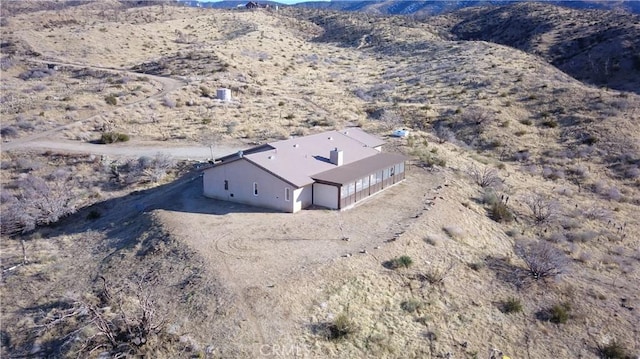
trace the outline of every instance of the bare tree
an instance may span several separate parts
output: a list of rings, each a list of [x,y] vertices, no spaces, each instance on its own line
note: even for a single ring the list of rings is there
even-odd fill
[[[502,182],[501,178],[500,178],[496,169],[488,167],[485,167],[481,169],[474,165],[467,168],[468,175],[472,178],[473,181],[483,188],[491,188],[499,186]]]
[[[152,294],[151,287],[141,279],[136,283],[129,283],[124,287],[114,291],[109,290],[107,281],[104,277],[100,277],[103,281],[102,293],[97,293],[97,299],[70,299],[66,298],[62,301],[66,305],[54,308],[48,313],[43,313],[44,316],[37,326],[38,336],[48,335],[58,335],[62,346],[57,349],[77,357],[88,357],[91,353],[100,349],[108,351],[113,357],[122,357],[137,356],[146,345],[162,340],[163,330],[167,322],[167,316],[159,309],[160,307]],[[92,326],[96,330],[90,331],[83,330],[88,326]]]
[[[456,138],[452,130],[441,122],[438,122],[434,127],[434,132],[440,144],[450,141],[452,141]]]
[[[536,194],[531,194],[525,197],[523,203],[529,208],[532,213],[533,218],[536,224],[540,224],[548,222],[554,219],[557,214],[558,210],[558,202],[551,200],[545,196],[535,193]]]
[[[521,239],[514,244],[514,250],[517,255],[524,260],[530,275],[536,280],[555,277],[565,272],[568,266],[569,260],[563,252],[548,242],[544,241],[534,241]]]
[[[482,108],[471,108],[465,111],[462,117],[465,122],[477,125],[478,126],[484,126],[490,123],[494,118],[488,111]]]
[[[10,205],[2,217],[2,232],[8,234],[14,234],[31,231],[38,225],[44,225],[56,222],[61,218],[76,211],[76,200],[72,190],[76,184],[70,173],[60,170],[48,176],[48,181],[40,177],[29,175],[18,183],[18,188]]]

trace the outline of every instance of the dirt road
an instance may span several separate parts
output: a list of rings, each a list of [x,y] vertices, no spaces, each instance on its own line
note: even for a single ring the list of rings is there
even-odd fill
[[[234,152],[243,147],[240,143],[236,145],[229,145],[213,144],[209,146],[197,144],[180,144],[156,141],[134,141],[123,144],[102,145],[61,139],[57,139],[54,135],[64,130],[73,128],[104,114],[101,112],[80,120],[22,138],[3,143],[0,147],[0,151],[42,149],[68,152],[130,157],[151,156],[160,152],[178,159],[185,159],[204,160],[217,157]],[[97,70],[145,77],[162,84],[162,90],[141,100],[117,107],[114,111],[133,106],[152,99],[162,98],[169,93],[184,86],[186,82],[176,79],[135,72],[129,70],[97,66],[92,66],[77,63],[48,60],[30,59],[30,61],[68,67],[90,68]]]

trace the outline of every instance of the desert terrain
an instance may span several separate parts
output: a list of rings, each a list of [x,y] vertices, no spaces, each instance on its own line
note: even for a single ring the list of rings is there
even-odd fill
[[[550,5],[521,4],[420,18],[282,7],[278,9],[203,9],[158,2],[140,6],[114,0],[97,2],[2,2],[0,78],[2,216],[0,306],[1,357],[306,358],[487,358],[500,352],[512,358],[636,358],[640,353],[640,129],[639,67],[634,64],[640,33],[639,16],[609,12],[583,13]],[[252,145],[356,125],[387,140],[384,150],[410,155],[405,181],[343,212],[314,208],[293,215],[203,198],[200,163]],[[513,21],[488,21],[525,14],[533,7],[523,35]],[[231,88],[233,101],[224,102],[215,98],[217,88]],[[620,53],[617,71],[605,65],[608,53]],[[589,27],[589,40],[577,40],[575,28]],[[398,127],[411,130],[407,139],[389,136]]]

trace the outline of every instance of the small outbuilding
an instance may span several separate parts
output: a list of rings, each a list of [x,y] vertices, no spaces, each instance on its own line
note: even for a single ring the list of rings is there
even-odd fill
[[[405,179],[405,162],[407,158],[403,155],[381,152],[384,141],[358,128],[350,128],[340,131],[332,131],[270,143],[251,148],[214,160],[214,164],[203,172],[203,189],[204,195],[211,198],[242,203],[292,213],[313,205],[340,210],[345,209]]]
[[[231,97],[231,90],[227,88],[220,88],[216,90],[216,98],[219,100],[227,102],[230,102],[232,98]]]

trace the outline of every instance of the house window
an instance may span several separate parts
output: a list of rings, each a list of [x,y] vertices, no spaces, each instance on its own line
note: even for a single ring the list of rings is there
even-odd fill
[[[228,184],[228,180],[224,180],[224,190],[228,190],[229,188]]]
[[[258,196],[258,185],[255,181],[253,184],[253,192],[254,196]]]
[[[285,188],[285,201],[290,201],[290,188]]]

